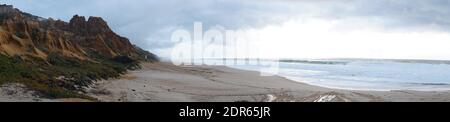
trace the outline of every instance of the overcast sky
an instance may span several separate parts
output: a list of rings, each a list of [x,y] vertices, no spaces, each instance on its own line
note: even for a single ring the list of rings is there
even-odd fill
[[[23,11],[47,18],[51,17],[67,21],[75,14],[86,16],[101,16],[106,20],[114,31],[128,38],[134,43],[163,57],[167,57],[173,44],[169,41],[173,31],[182,28],[191,30],[195,21],[202,22],[205,30],[211,26],[219,25],[227,29],[239,30],[249,30],[260,33],[261,37],[268,43],[262,44],[273,47],[267,57],[276,56],[290,58],[403,58],[426,59],[450,59],[450,2],[446,0],[0,0],[4,3],[11,4]]]

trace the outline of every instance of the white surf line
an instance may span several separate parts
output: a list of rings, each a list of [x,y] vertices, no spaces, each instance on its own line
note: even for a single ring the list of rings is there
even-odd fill
[[[321,94],[320,98],[319,98],[313,101],[316,102],[328,102],[334,99],[335,97],[336,99],[336,95],[326,95],[322,96]]]
[[[267,94],[267,98],[268,98],[267,102],[272,102],[277,99],[276,98],[275,96],[271,94]]]

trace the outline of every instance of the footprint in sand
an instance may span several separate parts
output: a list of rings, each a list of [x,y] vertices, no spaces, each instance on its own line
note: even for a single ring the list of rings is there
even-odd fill
[[[271,94],[267,94],[266,97],[267,95],[267,102],[272,102],[276,100],[276,96]]]
[[[322,97],[322,95],[317,99],[313,101],[316,102],[329,102],[336,98],[336,95],[323,95]]]

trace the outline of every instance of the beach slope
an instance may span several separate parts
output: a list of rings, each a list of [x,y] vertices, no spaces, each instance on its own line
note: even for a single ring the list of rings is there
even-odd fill
[[[262,76],[257,72],[240,70],[221,66],[177,66],[167,63],[142,63],[142,69],[130,72],[119,79],[100,81],[88,89],[88,94],[102,101],[111,101],[118,102],[129,101],[138,102],[142,101],[159,102],[234,102],[239,101],[262,102],[390,102],[412,102],[417,101],[421,102],[446,101],[450,101],[450,91],[444,91],[361,91],[332,89],[315,86],[293,81],[277,76],[270,76],[266,77]]]

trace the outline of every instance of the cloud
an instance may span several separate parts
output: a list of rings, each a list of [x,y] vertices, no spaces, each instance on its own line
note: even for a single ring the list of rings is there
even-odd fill
[[[4,3],[11,4],[20,9],[26,12],[45,17],[59,18],[67,21],[75,14],[87,16],[100,16],[107,20],[113,30],[122,35],[129,38],[134,43],[150,51],[161,52],[165,49],[170,49],[174,44],[170,42],[170,36],[173,31],[180,28],[192,30],[193,22],[198,21],[203,22],[204,29],[214,26],[219,25],[229,29],[256,29],[274,25],[282,25],[287,22],[294,20],[311,19],[318,19],[337,22],[334,29],[341,31],[357,31],[363,28],[390,30],[440,31],[448,32],[450,27],[450,1],[444,0],[319,0],[211,0],[111,0],[25,0],[0,0]]]

